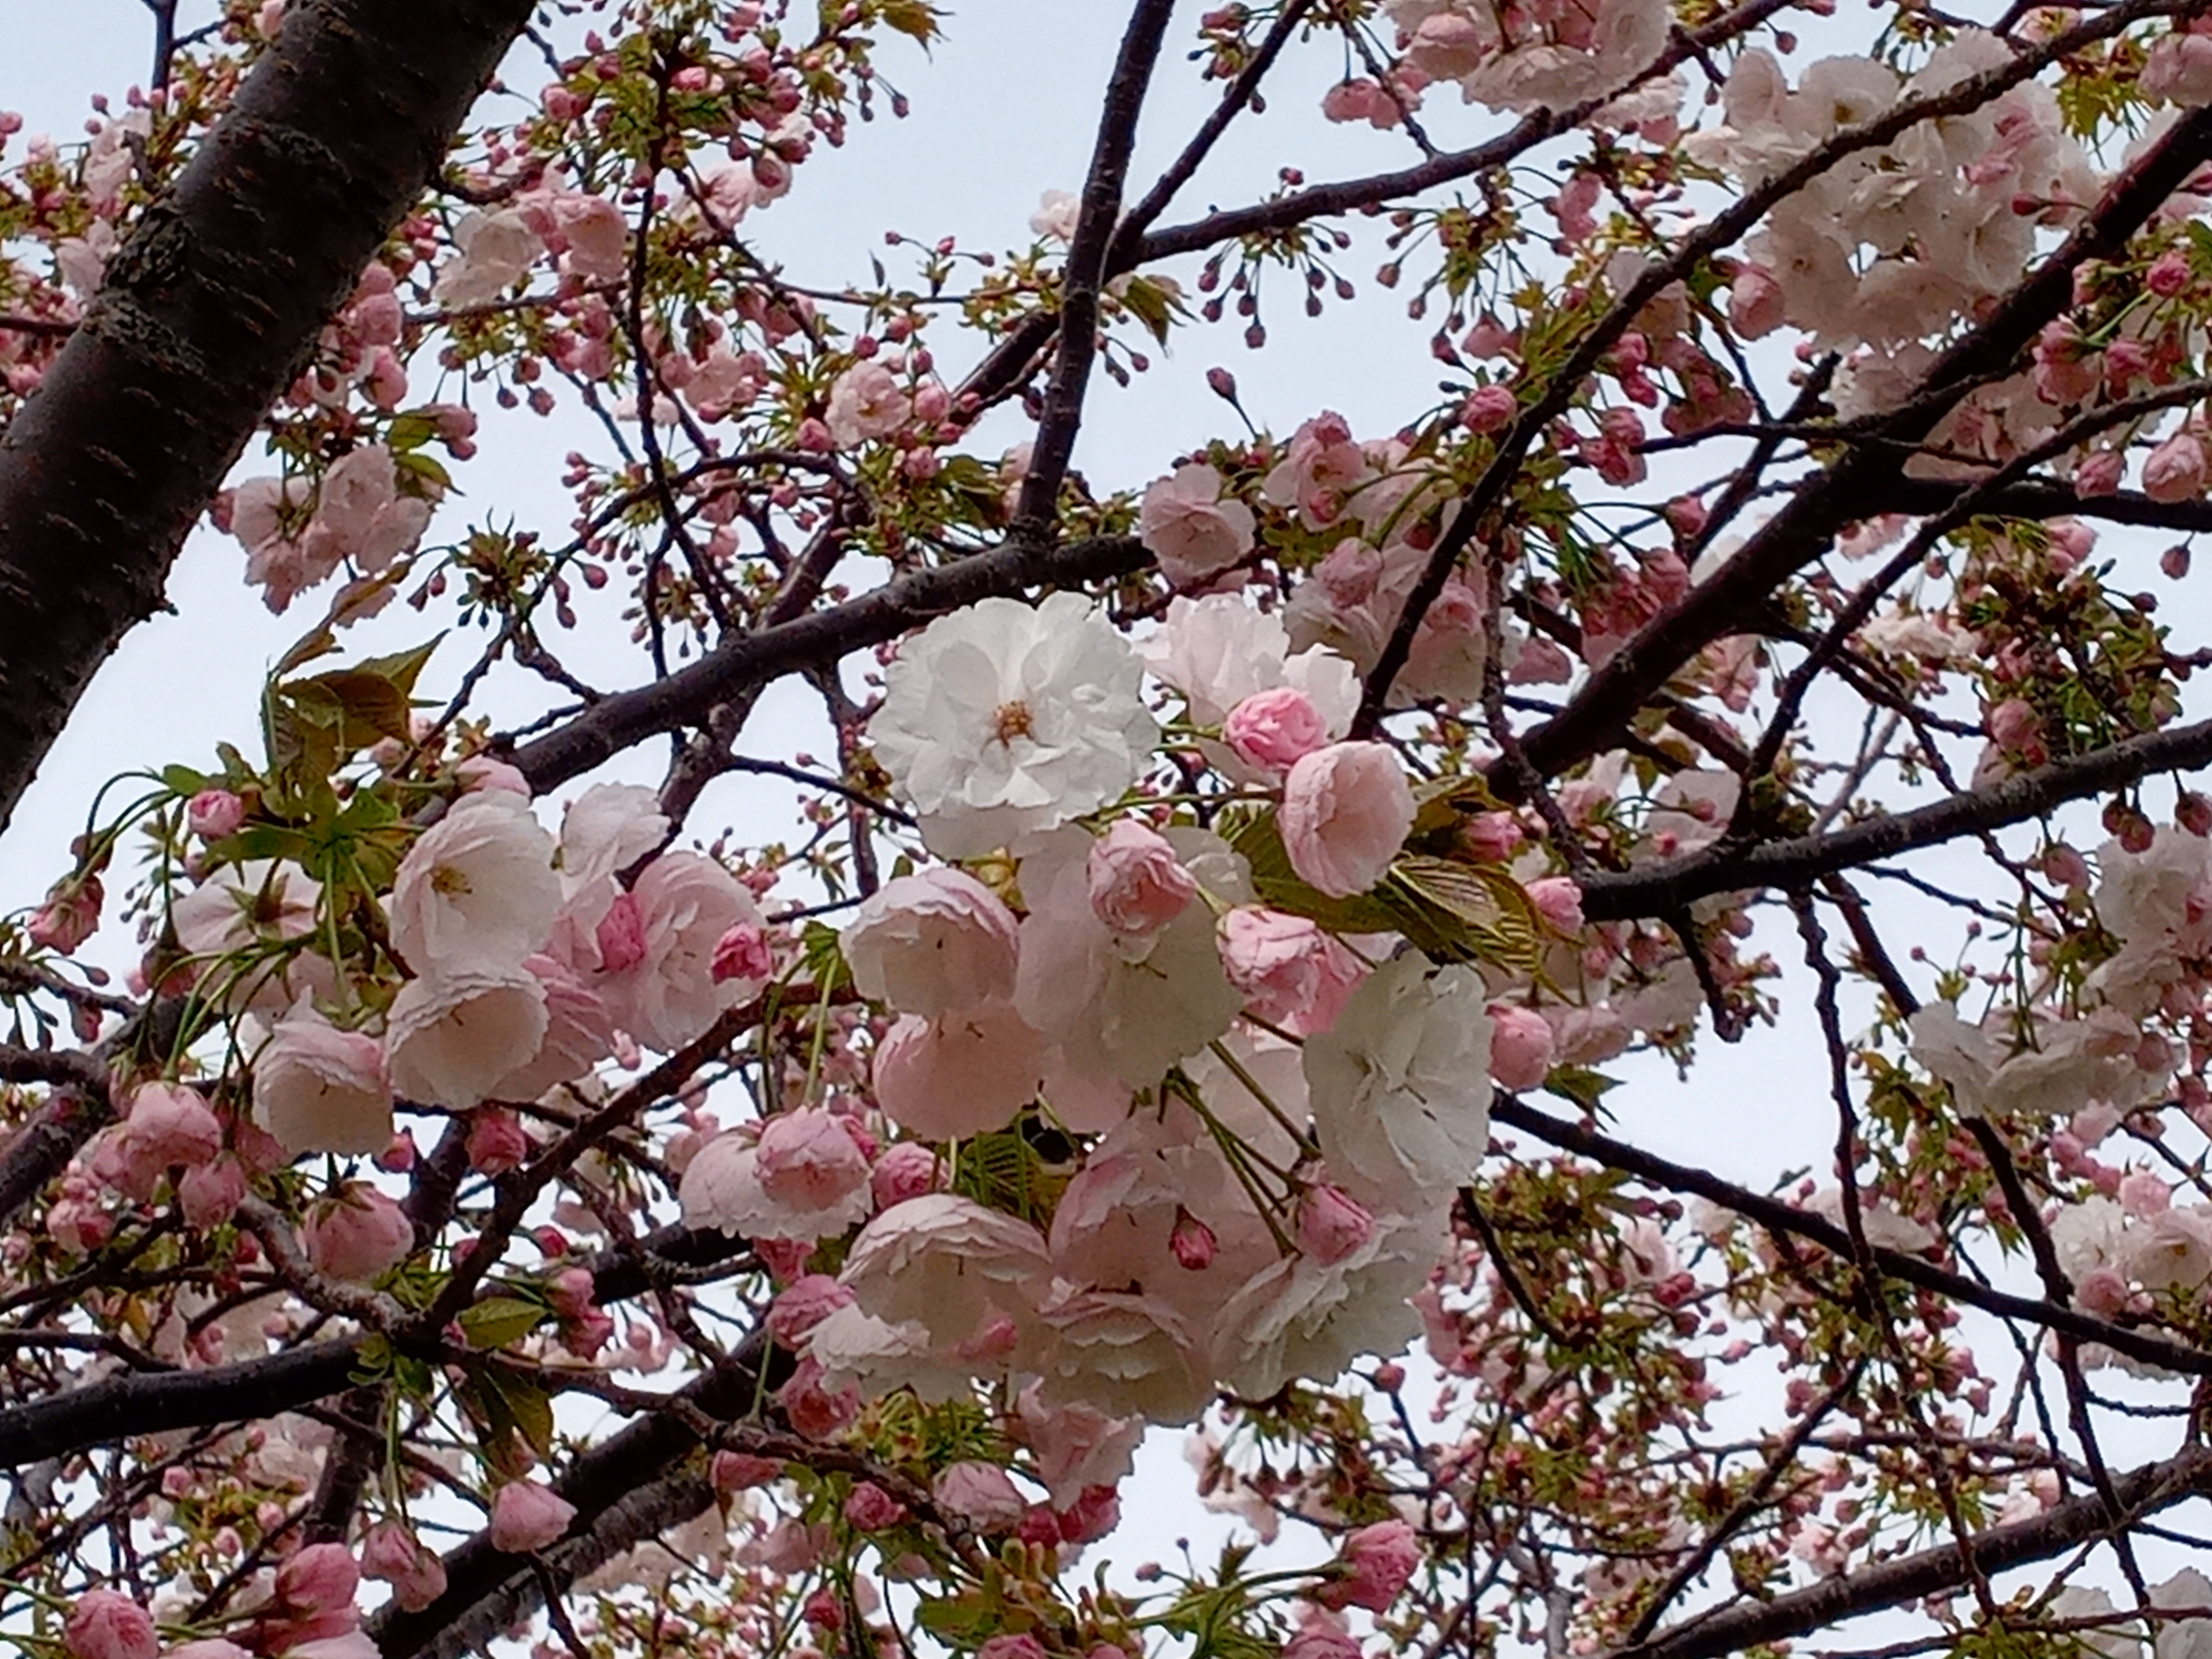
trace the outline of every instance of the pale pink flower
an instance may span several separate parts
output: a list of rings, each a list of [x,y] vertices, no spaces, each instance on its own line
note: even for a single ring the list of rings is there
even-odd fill
[[[1439,969],[1409,948],[1369,975],[1331,1030],[1308,1038],[1302,1054],[1319,1146],[1338,1185],[1369,1207],[1415,1216],[1434,1209],[1471,1177],[1488,1149],[1490,1025],[1482,978],[1471,969],[1457,965]]]
[[[353,1614],[362,1575],[360,1567],[346,1547],[337,1542],[306,1545],[286,1559],[277,1571],[275,1587],[276,1598],[289,1612],[313,1615],[336,1612]]]
[[[1395,1518],[1358,1528],[1345,1537],[1338,1562],[1346,1577],[1322,1587],[1316,1598],[1329,1607],[1356,1606],[1376,1613],[1386,1612],[1407,1586],[1423,1558],[1420,1542],[1410,1523]]]
[[[1238,702],[1223,721],[1223,738],[1237,757],[1250,765],[1278,776],[1288,771],[1297,762],[1328,745],[1333,734],[1309,696],[1294,687],[1282,686],[1255,693]]]
[[[372,574],[384,570],[395,557],[411,550],[428,527],[434,512],[430,500],[398,491],[397,470],[391,451],[380,443],[358,445],[329,466],[320,484],[316,511],[302,544],[310,564],[318,568],[332,568],[349,557],[361,571]]]
[[[504,296],[544,252],[544,245],[521,209],[511,206],[490,213],[478,209],[465,215],[455,227],[454,240],[460,255],[441,270],[433,289],[433,299],[444,307],[463,309],[488,304]]]
[[[763,1147],[732,1132],[714,1138],[693,1155],[682,1175],[678,1193],[686,1224],[759,1241],[797,1241],[810,1245],[821,1238],[840,1235],[868,1215],[872,1194],[866,1176],[866,1164],[854,1146],[862,1177],[856,1185],[844,1186],[834,1179],[811,1180],[806,1171],[787,1165],[781,1184],[791,1198],[771,1193],[764,1176]],[[851,1146],[850,1136],[838,1127],[833,1131]],[[817,1112],[799,1115],[825,1117],[830,1115]]]
[[[721,1012],[758,988],[745,980],[715,980],[714,960],[720,942],[733,927],[763,924],[751,894],[720,862],[696,854],[672,851],[656,859],[641,872],[629,896],[635,907],[640,955],[617,969],[598,962],[577,965],[599,970],[586,973],[586,981],[605,998],[617,1024],[649,1048],[671,1053],[702,1035]]]
[[[1490,1058],[1490,1075],[1503,1087],[1517,1091],[1540,1086],[1551,1068],[1555,1039],[1549,1023],[1535,1009],[1495,1002],[1488,1009],[1493,1025]]]
[[[1135,1451],[1144,1437],[1146,1426],[1141,1419],[1115,1417],[1080,1400],[1048,1403],[1038,1383],[1031,1383],[1018,1398],[1014,1421],[1019,1435],[1035,1455],[1038,1478],[1044,1482],[1054,1504],[1064,1508],[1073,1504],[1086,1489],[1115,1486],[1133,1469]]]
[[[414,843],[398,868],[388,907],[392,944],[416,975],[429,975],[467,967],[511,969],[543,946],[562,900],[560,884],[551,867],[555,842],[518,798],[503,791],[464,797]]]
[[[757,1142],[759,1174],[763,1187],[771,1198],[792,1206],[818,1211],[842,1206],[868,1190],[870,1162],[848,1127],[848,1120],[827,1110],[808,1109],[785,1113],[769,1121]]]
[[[514,1480],[500,1487],[490,1513],[489,1541],[495,1550],[506,1553],[526,1553],[541,1549],[557,1540],[565,1533],[576,1513],[575,1508],[545,1486],[529,1480]]]
[[[506,793],[528,800],[532,793],[526,779],[518,768],[489,756],[479,755],[460,761],[453,769],[465,793]]]
[[[1324,1182],[1308,1188],[1301,1196],[1297,1209],[1297,1237],[1301,1249],[1324,1264],[1334,1264],[1350,1256],[1373,1237],[1376,1219],[1370,1211],[1334,1185]]]
[[[141,1200],[149,1197],[161,1177],[175,1166],[198,1167],[212,1162],[222,1150],[222,1127],[199,1091],[180,1085],[150,1083],[140,1085],[132,1094],[121,1136],[121,1152],[131,1178],[125,1189]]]
[[[1018,926],[1012,913],[995,893],[965,872],[947,866],[933,866],[915,874],[892,878],[864,900],[841,936],[840,945],[857,991],[901,1012],[931,1019],[977,1003],[1011,995],[1015,982]]]
[[[1040,198],[1040,208],[1030,216],[1030,228],[1037,234],[1065,242],[1072,239],[1080,210],[1080,199],[1073,193],[1063,190],[1055,189],[1044,191]]]
[[[1139,507],[1139,529],[1141,544],[1154,555],[1164,576],[1176,587],[1194,587],[1231,567],[1252,550],[1256,521],[1251,509],[1232,498],[1224,498],[1225,480],[1212,465],[1194,461],[1147,487]]]
[[[1295,508],[1308,530],[1321,530],[1340,517],[1346,497],[1367,476],[1367,456],[1352,437],[1345,419],[1333,411],[1325,411],[1301,425],[1262,484],[1262,495],[1270,504],[1286,509]]]
[[[161,1647],[150,1614],[128,1596],[118,1592],[95,1589],[81,1595],[63,1626],[63,1643],[71,1659],[159,1659]]]
[[[823,418],[837,448],[852,448],[866,440],[888,437],[905,425],[913,416],[913,401],[892,370],[879,359],[868,359],[853,365],[831,385]]]
[[[600,784],[591,787],[564,809],[556,857],[563,893],[574,896],[639,863],[663,844],[670,830],[655,791],[640,785]]]
[[[1149,939],[1181,915],[1197,890],[1196,880],[1177,859],[1175,849],[1164,836],[1135,819],[1117,819],[1091,848],[1086,866],[1090,905],[1096,916],[1117,935],[1133,939]]]
[[[1303,757],[1291,769],[1279,818],[1283,842],[1294,871],[1314,889],[1331,897],[1348,897],[1370,890],[1389,869],[1415,819],[1415,804],[1402,768],[1389,747],[1372,742],[1346,742],[1331,745]]]
[[[57,883],[25,924],[25,933],[33,945],[66,954],[76,951],[98,929],[104,896],[103,885],[97,875],[87,873]]]
[[[585,283],[603,283],[617,280],[626,273],[628,227],[617,204],[604,197],[580,193],[563,193],[554,198],[550,204],[554,219],[568,245],[562,262],[565,270]]]
[[[1330,1027],[1366,971],[1344,945],[1310,920],[1249,905],[1227,910],[1218,923],[1218,943],[1224,967],[1231,983],[1245,997],[1248,1008],[1257,1017],[1303,1035]]]
[[[1045,1239],[1035,1226],[955,1194],[938,1192],[884,1210],[863,1229],[847,1257],[841,1278],[854,1290],[860,1311],[892,1326],[921,1327],[929,1352],[972,1364],[975,1376],[1004,1367],[1014,1337],[1048,1286],[1050,1270]]]
[[[905,641],[886,672],[884,701],[868,725],[869,738],[902,799],[913,805],[930,849],[949,859],[980,856],[1108,805],[1134,782],[1149,759],[1158,726],[1141,702],[1142,663],[1128,641],[1080,594],[1058,592],[1033,607],[1011,599],[991,598],[939,618]]]
[[[578,1079],[615,1050],[617,1026],[606,1000],[564,961],[543,952],[526,957],[522,966],[543,989],[547,1018],[546,1028],[534,1055],[490,1087],[489,1098],[522,1102],[534,1102],[558,1085]]]
[[[303,1241],[310,1263],[319,1272],[336,1279],[364,1284],[374,1282],[411,1254],[415,1244],[414,1229],[396,1201],[373,1187],[359,1182],[348,1183],[313,1208],[303,1229]]]
[[[393,1098],[381,1044],[363,1033],[342,1030],[304,1003],[280,1022],[253,1060],[252,1099],[255,1119],[292,1155],[313,1152],[362,1155],[381,1152],[392,1140]]]
[[[878,1103],[894,1122],[930,1140],[957,1139],[1003,1128],[1036,1097],[1044,1073],[1048,1045],[1004,999],[994,999],[931,1021],[915,1016],[902,1016],[878,1043],[873,1062],[873,1086]]]
[[[410,1098],[460,1109],[474,1106],[538,1054],[549,1026],[546,988],[523,968],[482,963],[410,981],[401,988],[387,1015],[386,1059],[393,1087]]]
[[[1108,1412],[1160,1424],[1187,1422],[1201,1413],[1214,1394],[1212,1370],[1205,1338],[1164,1296],[1133,1291],[1094,1290],[1062,1282],[1037,1310],[1040,1343],[1031,1363],[1042,1376],[1046,1400],[1078,1399]]]

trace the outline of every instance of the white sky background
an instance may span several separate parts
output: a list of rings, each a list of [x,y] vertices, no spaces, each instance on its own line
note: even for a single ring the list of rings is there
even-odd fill
[[[885,230],[1004,250],[1029,241],[1028,218],[1044,190],[1081,186],[1100,94],[1127,9],[1122,0],[960,0],[932,59],[902,43],[885,47],[882,68],[914,100],[911,118],[855,126],[843,151],[818,148],[786,198],[744,224],[754,249],[802,286],[826,289],[868,281],[870,256],[883,258],[895,282],[911,270],[908,253],[883,246]],[[272,617],[243,582],[244,551],[232,538],[203,529],[186,544],[168,589],[177,611],[136,629],[98,678],[0,845],[0,909],[30,904],[67,866],[66,847],[99,785],[125,768],[209,763],[218,738],[256,751],[256,702],[268,666],[321,615],[316,595]],[[1309,325],[1297,282],[1270,272],[1267,349],[1247,351],[1239,319],[1186,328],[1129,390],[1097,377],[1075,462],[1099,489],[1141,487],[1184,451],[1237,426],[1202,378],[1215,363],[1232,368],[1255,421],[1282,435],[1323,407],[1337,409],[1361,437],[1382,437],[1436,400],[1442,369],[1425,349],[1435,319],[1416,324],[1370,280],[1380,258],[1370,234],[1341,266],[1361,295]],[[1829,1176],[1835,1125],[1801,969],[1779,987],[1790,1018],[1730,1047],[1706,1038],[1692,1079],[1679,1085],[1668,1067],[1620,1063],[1636,1080],[1608,1098],[1627,1139],[1763,1190],[1785,1169]],[[116,99],[147,73],[153,23],[138,0],[0,0],[0,104],[66,144],[79,139],[94,90]],[[1243,118],[1163,223],[1265,195],[1285,164],[1316,180],[1406,165],[1418,157],[1403,136],[1328,125],[1316,108],[1340,61],[1326,48],[1287,53],[1261,116]],[[440,518],[439,534],[489,512],[563,541],[573,505],[557,482],[562,454],[574,447],[603,455],[605,441],[553,381],[563,410],[550,421],[483,408],[480,456],[453,469],[463,497]],[[1182,5],[1142,128],[1131,191],[1140,194],[1218,95],[1182,58],[1200,5]],[[1173,1437],[1156,1437],[1140,1483],[1127,1492],[1126,1550],[1164,1553],[1170,1532],[1218,1537],[1220,1527],[1194,1511]],[[744,842],[788,834],[790,794],[772,782],[733,778],[710,788],[691,826],[702,837],[732,823]],[[588,606],[583,630],[550,644],[584,678],[612,690],[647,672],[642,654],[610,629],[594,644]],[[809,702],[764,702],[744,749],[759,755],[824,747]],[[1424,118],[1437,143],[1453,148],[1498,130],[1496,117],[1433,96]],[[349,650],[390,649],[425,637],[424,618],[397,605],[348,638]],[[457,634],[434,659],[422,689],[442,697],[481,638]],[[1761,925],[1760,942],[1787,964],[1799,958],[1787,917]],[[119,970],[136,951],[112,923],[90,954]],[[622,775],[656,782],[664,750],[656,744],[617,763]],[[546,705],[539,682],[526,678],[502,711],[526,718]],[[953,330],[939,325],[930,339],[948,380],[960,370]],[[1004,415],[970,447],[987,454],[1021,435]],[[410,395],[428,398],[436,370],[425,354]],[[2150,588],[2155,544],[2128,556]],[[1954,939],[1954,921],[1900,937]],[[532,58],[517,61],[516,86],[534,92]],[[254,442],[240,476],[268,471]],[[186,0],[185,24],[204,21],[213,8]],[[2001,1364],[2004,1345],[1984,1340],[1984,1364]],[[1170,268],[1189,285],[1197,262]],[[129,879],[118,865],[110,902]]]

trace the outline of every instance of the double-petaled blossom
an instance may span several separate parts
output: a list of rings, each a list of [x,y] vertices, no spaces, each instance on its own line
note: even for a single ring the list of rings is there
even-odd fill
[[[939,619],[906,641],[886,672],[884,700],[867,728],[877,757],[891,775],[899,797],[913,807],[931,849],[950,859],[979,856],[1108,805],[1137,780],[1158,731],[1138,696],[1143,667],[1131,646],[1080,595],[1057,592],[1034,607],[1007,599],[989,599]]]
[[[362,1032],[341,1030],[303,1002],[279,1022],[254,1057],[252,1097],[255,1120],[289,1153],[371,1154],[385,1151],[393,1135],[393,1093],[382,1044]]]

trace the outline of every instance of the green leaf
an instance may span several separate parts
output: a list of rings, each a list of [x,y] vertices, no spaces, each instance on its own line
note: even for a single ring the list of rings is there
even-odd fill
[[[975,1647],[993,1635],[1026,1627],[1027,1622],[994,1595],[980,1589],[957,1596],[925,1599],[918,1606],[915,1617],[922,1628],[957,1646]]]
[[[494,1296],[476,1303],[462,1312],[459,1321],[472,1347],[486,1350],[502,1350],[534,1331],[547,1316],[547,1310],[538,1304],[516,1297]]]
[[[366,659],[356,665],[360,671],[380,675],[392,682],[404,694],[411,696],[420,672],[442,641],[445,635],[441,632],[423,644],[404,651]]]
[[[1553,1067],[1542,1085],[1547,1092],[1563,1097],[1589,1111],[1596,1112],[1604,1094],[1620,1085],[1619,1080],[1586,1066],[1564,1065]]]
[[[405,690],[385,675],[365,666],[334,671],[279,688],[297,701],[303,709],[333,708],[336,719],[318,721],[336,726],[341,748],[350,750],[364,748],[387,736],[404,743],[411,738],[410,700]]]
[[[190,797],[208,787],[210,781],[205,775],[190,768],[180,765],[170,765],[162,769],[161,775],[165,785],[179,796]]]
[[[879,15],[886,25],[926,46],[939,34],[935,9],[925,0],[884,0]]]
[[[838,931],[817,919],[805,922],[801,932],[802,958],[809,975],[821,994],[828,995],[849,983],[849,971],[842,956]]]
[[[491,1364],[471,1366],[461,1388],[464,1401],[483,1427],[481,1447],[488,1462],[502,1473],[520,1473],[524,1461],[516,1455],[515,1442],[518,1438],[544,1458],[552,1454],[553,1418],[550,1401],[544,1390],[525,1378]]]

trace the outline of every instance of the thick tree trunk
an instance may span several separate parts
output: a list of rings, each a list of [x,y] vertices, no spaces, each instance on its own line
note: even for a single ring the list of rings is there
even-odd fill
[[[128,629],[161,607],[167,571],[182,541],[266,410],[299,371],[320,328],[403,214],[419,199],[477,94],[530,15],[532,0],[313,0],[290,9],[276,41],[168,197],[151,207],[111,264],[102,288],[40,387],[0,437],[0,825],[2,829],[94,673]]]

